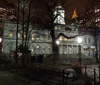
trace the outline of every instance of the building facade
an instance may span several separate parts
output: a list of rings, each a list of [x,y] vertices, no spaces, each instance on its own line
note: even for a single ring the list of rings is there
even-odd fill
[[[45,30],[41,32],[40,32],[37,30],[33,30],[34,36],[32,33],[30,39],[30,44],[29,48],[32,52],[32,54],[52,54],[52,40],[50,34],[50,32],[46,30]],[[16,23],[10,22],[5,22],[4,26],[3,37],[3,53],[10,53],[10,51],[13,51],[11,50],[15,51],[16,47],[16,30],[17,26]],[[69,39],[64,38],[66,37],[60,36],[58,39],[60,43],[58,46],[59,46],[59,54],[61,55],[65,55],[70,56],[70,54],[78,54],[79,50],[78,49],[79,44],[77,42],[77,37]],[[83,38],[81,39],[83,40],[81,44],[82,48],[82,54],[86,55],[87,56],[93,57],[95,52],[95,50],[94,37],[91,35],[84,35],[79,37]],[[67,36],[77,35],[78,33],[77,29],[76,31],[74,30],[70,32],[67,32],[64,30],[60,32],[61,34],[61,32],[65,34]],[[17,45],[20,45],[21,40],[19,37],[18,43],[20,43]],[[60,33],[56,31],[56,34],[58,34]],[[20,38],[20,35],[19,36]]]
[[[29,48],[32,52],[34,54],[51,54],[51,47],[50,49],[51,45],[51,40],[49,35],[48,34],[49,32],[45,30],[42,32],[40,30],[40,32],[37,30],[33,30],[31,33],[30,39],[29,42]],[[6,21],[4,25],[3,40],[3,52],[6,53],[10,53],[11,50],[15,51],[16,47],[16,32],[17,24],[16,23],[7,21],[7,23]],[[22,41],[21,35],[20,31],[18,34],[18,45],[20,45]],[[19,28],[22,28],[21,24],[20,26],[19,24]],[[32,26],[30,26],[29,29],[32,29]]]
[[[86,11],[86,14],[83,21],[84,21],[84,25],[86,29],[90,29],[91,30],[92,28],[93,32],[92,30],[94,38],[95,42],[95,46],[97,55],[95,55],[99,57],[97,58],[100,58],[100,38],[99,40],[100,34],[100,1],[99,0],[95,0],[92,6],[90,7],[92,8],[88,8]]]
[[[63,56],[70,57],[74,55],[75,57],[79,56],[77,55],[79,52],[79,44],[77,42],[77,37],[81,37],[83,41],[82,42],[80,45],[81,45],[81,52],[84,58],[85,57],[94,57],[95,53],[95,45],[94,36],[89,34],[84,34],[86,35],[82,35],[68,39],[63,36],[60,36],[58,39],[60,43],[58,46],[59,46],[59,54]],[[32,55],[37,54],[52,54],[52,41],[50,33],[50,31],[46,30],[42,31],[36,30],[31,30],[33,31],[29,34],[31,35],[30,37],[29,44],[30,42],[29,47],[29,48],[31,51]],[[16,47],[16,34],[17,24],[14,22],[9,21],[5,21],[4,23],[3,40],[3,44],[2,42],[3,48],[3,53],[7,54],[11,52],[12,50],[15,51]],[[59,11],[59,16],[55,19],[54,23],[58,24],[55,27],[55,32],[56,36],[60,34],[61,33],[62,33],[67,36],[70,37],[74,36],[79,35],[78,26],[78,24],[76,27],[74,23],[66,25],[65,24],[64,19],[65,15],[64,17],[64,11],[61,6],[60,6],[56,7],[56,8],[54,12],[54,14],[57,14]],[[19,36],[18,39],[18,45],[20,45],[22,39],[19,31],[18,36]],[[33,28],[30,23],[29,29],[32,29]],[[21,24],[19,24],[19,29],[22,28]],[[66,30],[66,26],[68,28],[70,28],[70,30]]]

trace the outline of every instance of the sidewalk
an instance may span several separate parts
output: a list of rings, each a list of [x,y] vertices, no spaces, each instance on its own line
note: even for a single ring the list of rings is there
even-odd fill
[[[27,85],[27,83],[23,81],[22,81],[21,77],[16,74],[12,73],[12,74],[8,71],[0,70],[0,85]]]
[[[94,70],[95,68],[96,76],[96,81],[99,81],[99,77],[98,79],[99,75],[99,68],[98,70],[99,65],[87,65],[86,68],[87,75],[92,78],[94,78]],[[82,72],[85,73],[85,68],[84,69],[83,67]]]
[[[29,80],[21,76],[20,76],[16,73],[10,73],[9,71],[1,70],[0,68],[0,85],[42,85],[40,82],[32,80]]]

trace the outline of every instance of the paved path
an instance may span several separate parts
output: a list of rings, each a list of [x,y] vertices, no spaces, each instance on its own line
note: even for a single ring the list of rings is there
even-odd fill
[[[9,73],[11,72],[5,71],[0,70],[0,85],[29,85],[24,81],[17,75],[13,73],[14,74]]]
[[[35,81],[32,80],[32,81],[20,76],[15,73],[12,73],[12,74],[8,71],[0,70],[0,85],[43,85],[39,82]]]

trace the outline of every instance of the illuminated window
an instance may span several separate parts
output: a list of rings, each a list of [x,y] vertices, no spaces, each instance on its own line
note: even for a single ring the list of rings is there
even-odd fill
[[[98,18],[98,21],[100,21],[100,18]]]
[[[32,40],[34,40],[34,34],[32,34]]]
[[[20,38],[20,33],[18,33],[18,38]]]
[[[97,22],[99,20],[96,18],[95,22]]]
[[[61,37],[60,35],[59,40],[62,41],[63,39],[62,35]]]
[[[100,11],[100,9],[95,9],[95,13],[96,13]]]
[[[13,33],[14,32],[10,31],[9,36],[12,37],[13,37]]]
[[[26,38],[26,33],[24,33],[24,38]]]

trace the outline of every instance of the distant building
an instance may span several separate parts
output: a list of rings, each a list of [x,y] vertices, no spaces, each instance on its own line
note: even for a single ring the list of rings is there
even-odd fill
[[[100,34],[100,1],[99,0],[95,0],[92,6],[90,7],[92,8],[88,8],[87,7],[86,14],[83,20],[85,22],[83,22],[86,29],[92,29],[93,30],[93,34],[95,42],[95,46],[97,55],[95,56],[98,56],[100,59],[100,38],[99,40]]]
[[[1,38],[0,45],[0,55],[2,52],[2,43],[3,31],[4,25],[4,21],[6,18],[7,14],[7,10],[5,8],[1,8],[0,6],[0,40]]]
[[[32,32],[30,32],[29,44],[29,48],[32,52],[32,54],[51,54],[51,40],[49,34],[48,36],[49,32],[49,31],[44,30],[43,32],[36,30],[32,30]],[[3,53],[8,53],[6,54],[10,53],[11,50],[14,50],[15,52],[16,46],[16,32],[17,24],[13,22],[6,21],[4,25],[3,40]],[[22,39],[21,32],[18,32],[18,45],[20,45],[22,41]],[[29,29],[32,29],[32,27],[30,24]],[[20,23],[19,28],[22,28],[21,24]],[[24,37],[26,36],[25,34]]]
[[[56,21],[57,24],[55,28],[56,32],[56,35],[59,35],[59,33],[62,33],[69,37],[74,37],[72,36],[80,35],[80,36],[83,40],[82,44],[81,45],[82,49],[81,53],[82,51],[83,56],[87,57],[85,56],[94,57],[95,55],[95,46],[94,35],[93,37],[92,33],[88,33],[87,35],[87,33],[84,35],[80,34],[79,30],[77,29],[81,29],[80,26],[80,24],[73,23],[71,24],[65,24],[64,19],[65,19],[64,12],[63,8],[60,6],[56,7],[56,8],[54,13],[58,11],[59,16],[58,17],[60,18],[54,19],[59,21]],[[77,42],[77,37],[69,39],[64,38],[66,37],[60,36],[58,40],[60,41],[59,47],[59,51],[60,55],[67,55],[68,57],[73,56],[73,54],[77,56],[77,55],[79,51],[78,47],[79,45]],[[76,15],[76,11],[74,11],[75,17],[79,17],[77,16]],[[62,22],[58,22],[62,20],[63,22],[61,23]],[[63,15],[63,20],[62,19],[61,15],[62,17]]]
[[[33,52],[30,52],[34,55],[35,54],[52,54],[52,40],[50,34],[50,32],[46,30],[42,31],[36,30],[31,30],[33,31],[29,34],[31,35],[30,38],[29,42],[30,44],[29,49]],[[9,54],[7,53],[10,53],[13,49],[15,52],[16,46],[15,48],[16,44],[16,32],[17,24],[14,22],[9,21],[5,21],[4,23],[3,36],[3,44],[2,42],[3,48],[3,53]],[[55,30],[56,32],[56,36],[60,34],[58,33],[63,33],[67,36],[69,37],[77,35],[79,35],[78,28],[79,27],[77,24],[77,26],[73,23],[69,25],[65,25],[64,19],[65,15],[64,17],[64,11],[62,7],[61,6],[57,6],[54,12],[54,14],[60,13],[59,14],[59,16],[55,19],[54,23],[56,24]],[[66,37],[60,36],[58,40],[60,41],[59,48],[59,54],[63,56],[66,55],[66,57],[69,57],[73,55],[73,53],[76,58],[79,51],[78,48],[79,44],[77,42],[77,37],[69,39],[64,38]],[[82,53],[83,57],[85,56],[94,57],[95,53],[95,46],[94,37],[91,35],[86,35],[88,34],[81,36],[80,36],[83,40],[82,44],[81,45],[82,49]],[[21,35],[19,31],[18,33],[18,45],[20,45],[21,39]],[[19,28],[23,28],[22,27],[20,22]],[[66,30],[66,28],[70,28],[72,30]],[[30,24],[29,29],[33,28],[32,27]]]

